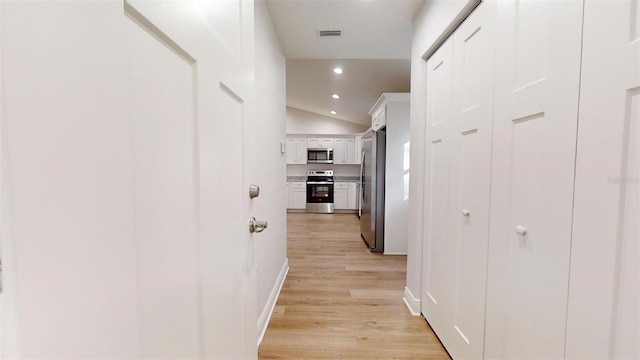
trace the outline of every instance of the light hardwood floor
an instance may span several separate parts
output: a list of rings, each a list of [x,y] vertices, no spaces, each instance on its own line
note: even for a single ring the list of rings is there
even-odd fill
[[[354,214],[288,214],[288,254],[290,269],[266,333],[259,350],[259,359],[317,359],[321,358],[340,359],[410,359],[450,359],[426,322],[423,317],[412,317],[402,301],[406,272],[406,256],[387,256],[370,253],[360,237],[359,220]]]

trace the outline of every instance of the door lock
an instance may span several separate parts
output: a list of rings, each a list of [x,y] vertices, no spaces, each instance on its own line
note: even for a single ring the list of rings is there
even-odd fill
[[[249,193],[250,199],[252,199],[259,196],[260,192],[260,187],[257,185],[251,184],[249,188]]]
[[[265,230],[266,229],[268,224],[267,221],[257,221],[253,216],[249,222],[249,229],[250,233],[259,233]]]

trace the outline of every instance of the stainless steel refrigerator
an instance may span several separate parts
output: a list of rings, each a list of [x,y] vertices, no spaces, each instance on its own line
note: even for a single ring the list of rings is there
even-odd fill
[[[362,203],[360,222],[361,236],[368,246],[371,252],[383,252],[384,248],[384,229],[385,177],[385,161],[386,133],[384,129],[379,131],[375,131],[370,130],[363,136],[362,141],[363,150],[362,154],[361,177],[361,205]]]

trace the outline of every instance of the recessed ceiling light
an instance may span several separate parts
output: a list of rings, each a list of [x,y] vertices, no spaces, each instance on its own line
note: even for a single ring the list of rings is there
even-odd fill
[[[330,112],[331,115],[335,115],[338,113],[336,111],[332,110]]]
[[[337,94],[332,94],[332,98],[334,99],[338,99],[341,97]]]
[[[334,73],[337,74],[342,74],[343,72],[342,68],[338,67],[337,67],[333,69]]]

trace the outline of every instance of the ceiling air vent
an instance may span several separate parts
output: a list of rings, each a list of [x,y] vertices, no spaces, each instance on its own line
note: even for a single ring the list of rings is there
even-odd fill
[[[321,37],[336,37],[341,36],[341,30],[319,30],[317,34]]]

